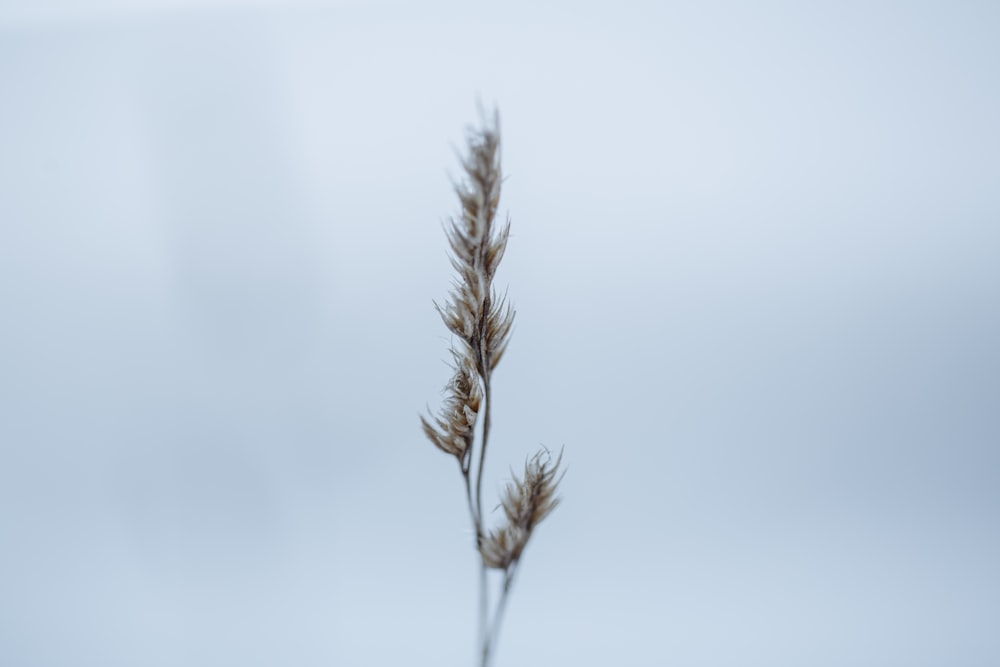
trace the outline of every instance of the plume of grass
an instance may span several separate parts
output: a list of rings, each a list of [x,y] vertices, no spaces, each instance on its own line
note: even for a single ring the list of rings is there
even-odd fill
[[[460,205],[459,214],[451,219],[445,229],[451,252],[450,261],[456,273],[447,301],[435,305],[443,321],[456,340],[451,350],[454,374],[446,387],[446,397],[438,416],[420,417],[423,430],[428,439],[440,450],[456,459],[463,480],[470,519],[475,532],[475,547],[479,562],[478,663],[483,667],[490,665],[508,597],[523,553],[536,526],[556,507],[561,455],[554,460],[544,449],[527,461],[520,479],[515,474],[502,494],[503,524],[490,530],[485,526],[482,497],[483,474],[491,427],[492,374],[507,348],[515,313],[506,296],[500,297],[493,286],[494,276],[506,249],[510,230],[509,219],[499,229],[496,224],[502,180],[498,113],[491,118],[467,134],[467,152],[462,159],[464,178],[454,186]],[[489,570],[501,572],[495,605],[491,608]]]

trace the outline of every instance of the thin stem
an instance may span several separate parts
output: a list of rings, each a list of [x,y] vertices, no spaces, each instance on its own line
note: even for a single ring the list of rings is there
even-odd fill
[[[489,632],[488,628],[489,624],[488,609],[489,603],[487,569],[485,564],[480,554],[480,590],[479,621],[479,641],[485,648],[489,643]],[[483,659],[483,667],[486,667],[486,655],[484,652]]]
[[[492,400],[489,378],[489,373],[484,364],[481,374],[484,386],[484,398],[485,402],[483,422],[482,441],[479,456],[477,475],[475,487],[477,515],[477,553],[479,557],[480,573],[479,638],[483,647],[482,662],[483,667],[487,665],[489,645],[490,641],[488,628],[489,622],[488,610],[489,606],[489,597],[487,567],[482,554],[483,527],[482,498],[482,481],[486,451],[490,426],[490,416]]]
[[[476,493],[476,506],[481,523],[483,518],[482,505],[482,481],[488,441],[491,423],[491,397],[490,372],[484,369],[481,374],[483,382],[484,396],[485,405],[483,422],[482,443],[480,451],[475,489]],[[489,363],[489,358],[484,356],[484,364]]]
[[[513,561],[505,572],[503,585],[488,633],[483,641],[482,652],[482,667],[488,667],[492,656],[492,649],[495,645],[499,637],[499,633],[507,602],[514,579],[519,561]]]
[[[481,527],[481,520],[473,503],[471,488],[470,473],[466,470],[462,470],[463,479],[465,484],[466,496],[471,518],[476,532],[476,545],[478,550],[482,532]]]
[[[465,484],[467,501],[476,535],[475,542],[476,551],[479,556],[480,566],[480,587],[479,596],[478,627],[477,631],[479,643],[485,642],[486,638],[488,619],[488,592],[486,572],[486,567],[481,555],[481,547],[483,536],[481,519],[473,503],[471,488],[471,483],[469,471],[463,468],[462,473]]]

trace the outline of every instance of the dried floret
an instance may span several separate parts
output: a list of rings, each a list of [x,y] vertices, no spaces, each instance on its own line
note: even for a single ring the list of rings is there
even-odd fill
[[[561,478],[557,476],[562,454],[553,462],[548,451],[543,449],[528,460],[525,465],[523,477],[519,479],[515,475],[505,488],[501,502],[505,517],[504,525],[490,532],[484,539],[480,549],[486,566],[497,569],[507,569],[519,559],[535,527],[560,503],[555,491]]]

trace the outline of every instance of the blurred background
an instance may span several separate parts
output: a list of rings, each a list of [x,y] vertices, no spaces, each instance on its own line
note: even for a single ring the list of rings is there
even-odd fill
[[[440,405],[449,339],[431,304],[448,290],[450,275],[441,223],[457,208],[449,183],[479,102],[501,112],[512,237],[497,279],[519,310],[511,345],[495,377],[495,427],[486,488],[497,490],[537,447],[565,448],[564,501],[529,546],[501,639],[497,665],[872,666],[998,665],[1000,661],[1000,11],[995,3],[561,3],[8,0],[0,5],[0,664],[15,667],[469,665],[473,657],[477,575],[462,486],[455,464],[422,437],[417,414]]]

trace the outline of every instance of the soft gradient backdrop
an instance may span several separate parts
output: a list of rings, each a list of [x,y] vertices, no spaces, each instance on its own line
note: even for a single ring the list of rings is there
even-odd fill
[[[448,183],[478,100],[501,108],[512,238],[498,278],[519,309],[515,334],[495,379],[495,438],[488,473],[495,488],[540,445],[565,449],[564,503],[534,537],[508,612],[497,665],[748,667],[996,667],[1000,659],[1000,10],[996,3],[602,3],[116,1],[8,1],[0,4],[0,665],[12,667],[302,667],[472,664],[476,571],[461,483],[453,462],[422,438],[416,416],[441,399],[448,339],[430,301],[444,296],[450,277],[441,222],[456,206]]]

